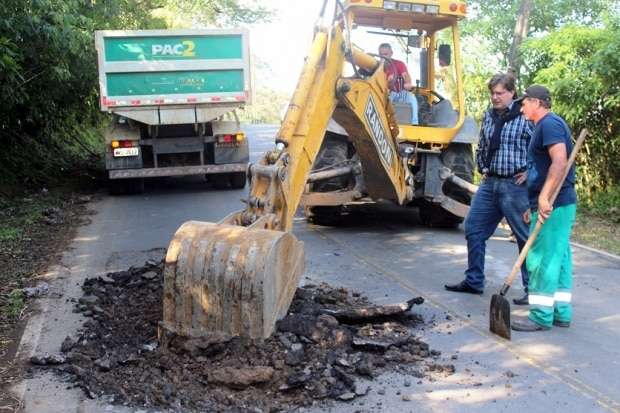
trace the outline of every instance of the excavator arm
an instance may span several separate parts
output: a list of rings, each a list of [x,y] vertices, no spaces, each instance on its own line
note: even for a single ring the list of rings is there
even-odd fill
[[[393,200],[400,204],[412,198],[412,190],[407,184],[408,170],[398,154],[395,140],[398,130],[392,107],[388,99],[387,84],[382,65],[375,58],[346,45],[342,22],[336,21],[331,28],[317,27],[312,45],[297,86],[276,139],[276,147],[249,168],[250,189],[245,208],[230,215],[217,224],[192,221],[183,224],[177,231],[168,249],[165,265],[164,314],[162,333],[194,338],[217,334],[236,335],[252,338],[264,338],[272,333],[276,320],[286,313],[303,271],[303,244],[291,232],[295,212],[300,202],[310,171],[321,146],[329,121],[332,117],[345,128],[360,158],[367,188],[373,197]],[[357,77],[345,78],[342,73],[347,60],[359,69]],[[362,70],[367,76],[359,75]]]

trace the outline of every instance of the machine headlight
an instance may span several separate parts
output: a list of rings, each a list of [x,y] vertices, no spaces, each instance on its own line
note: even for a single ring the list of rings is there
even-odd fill
[[[384,1],[384,9],[393,10],[395,10],[397,6],[397,5],[396,1]]]

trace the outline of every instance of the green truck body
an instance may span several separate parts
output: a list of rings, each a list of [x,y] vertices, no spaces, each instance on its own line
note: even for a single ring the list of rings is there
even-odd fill
[[[112,125],[106,136],[106,165],[112,186],[122,186],[140,190],[145,177],[203,174],[212,179],[216,187],[239,187],[244,185],[249,151],[234,110],[250,103],[251,95],[248,32],[242,29],[223,29],[219,30],[174,30],[96,31],[96,47],[98,55],[101,110],[113,115]]]

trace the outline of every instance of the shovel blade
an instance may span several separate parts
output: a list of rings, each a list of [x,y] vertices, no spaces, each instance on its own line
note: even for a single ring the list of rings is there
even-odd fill
[[[508,340],[512,339],[511,338],[510,304],[507,299],[503,296],[499,294],[494,294],[492,297],[490,307],[490,331]]]

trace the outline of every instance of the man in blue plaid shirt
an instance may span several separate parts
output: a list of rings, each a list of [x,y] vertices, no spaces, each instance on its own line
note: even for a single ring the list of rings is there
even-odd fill
[[[478,168],[482,176],[482,181],[472,201],[469,213],[464,223],[468,249],[468,267],[465,273],[466,279],[457,284],[444,286],[448,291],[482,294],[485,280],[484,269],[486,242],[492,236],[501,220],[505,218],[516,237],[519,250],[525,245],[529,234],[528,226],[523,219],[523,214],[529,207],[526,183],[527,153],[529,144],[533,131],[533,125],[520,114],[521,102],[515,102],[516,94],[515,81],[513,77],[507,74],[496,74],[488,83],[492,106],[484,115],[480,132],[480,139],[476,155]],[[528,275],[525,265],[522,265],[522,279],[525,291],[525,297],[513,300],[517,305],[528,305],[527,293]]]

